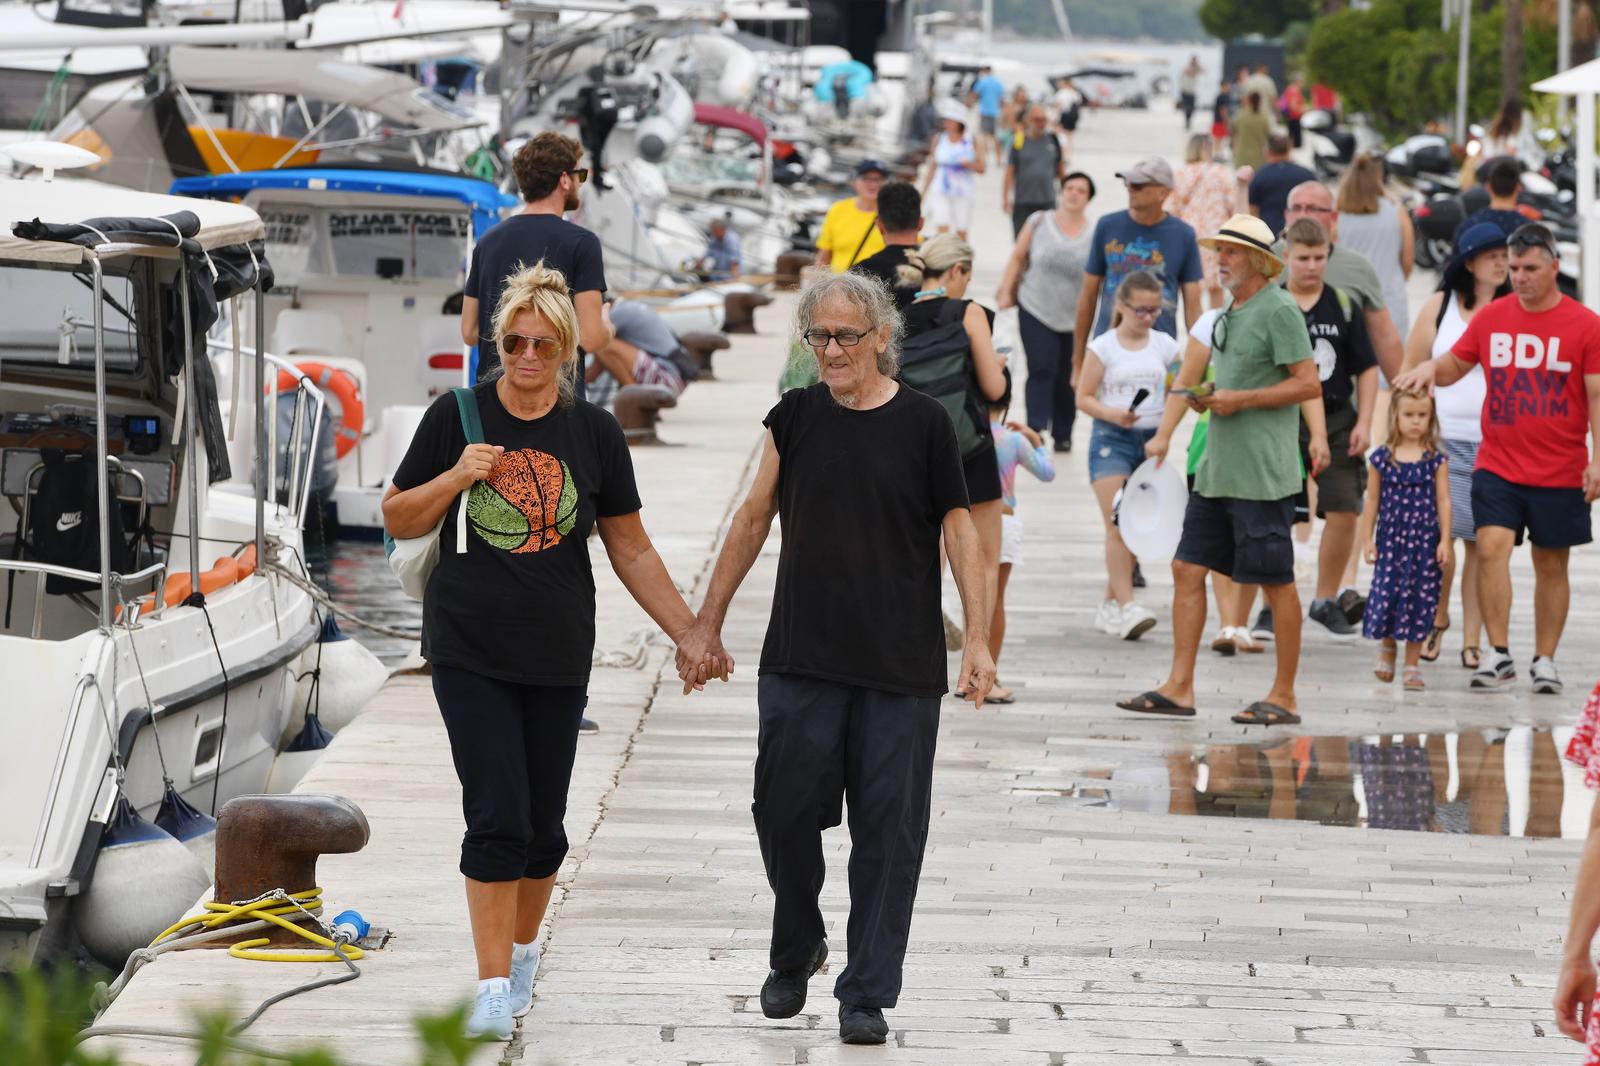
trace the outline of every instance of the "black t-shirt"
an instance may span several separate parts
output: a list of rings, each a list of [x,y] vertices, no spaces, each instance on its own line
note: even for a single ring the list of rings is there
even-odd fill
[[[798,674],[914,696],[940,696],[947,690],[946,659],[940,600],[940,533],[945,515],[968,504],[952,422],[938,401],[903,385],[885,405],[861,412],[839,406],[823,383],[786,393],[765,419],[780,456],[779,501],[782,541],[772,612],[759,672]]]
[[[489,229],[473,249],[464,295],[478,299],[479,362],[477,371],[481,382],[500,361],[498,350],[492,341],[494,314],[507,277],[542,260],[565,275],[571,293],[606,290],[599,236],[558,216],[518,214],[505,219]]]
[[[630,514],[641,508],[625,436],[612,414],[580,400],[533,420],[518,419],[505,410],[491,381],[475,387],[486,442],[506,449],[487,480],[476,483],[468,500],[467,552],[456,551],[456,502],[451,504],[440,532],[440,559],[425,588],[422,655],[433,663],[464,668],[508,682],[551,685],[585,685],[588,681],[595,636],[595,590],[587,539],[596,518]],[[453,466],[466,446],[454,395],[447,392],[430,405],[392,481],[401,491],[424,484]]]
[[[1304,182],[1315,180],[1315,174],[1301,165],[1286,161],[1266,163],[1256,173],[1248,186],[1248,200],[1257,210],[1259,216],[1268,226],[1276,239],[1284,229],[1287,200],[1293,189]]]
[[[882,280],[889,290],[897,309],[903,312],[909,307],[917,291],[917,287],[899,287],[897,272],[898,267],[905,264],[908,246],[891,245],[849,268],[854,272],[873,276]]]
[[[1324,284],[1322,295],[1310,311],[1303,311],[1322,387],[1325,411],[1331,420],[1353,412],[1354,379],[1366,370],[1378,365],[1366,328],[1363,312],[1351,302],[1348,318],[1335,288]]]

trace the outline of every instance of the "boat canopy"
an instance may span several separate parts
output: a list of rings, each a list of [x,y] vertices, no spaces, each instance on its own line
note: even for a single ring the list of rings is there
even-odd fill
[[[503,210],[518,204],[517,198],[480,179],[439,173],[347,168],[299,168],[257,171],[178,179],[172,184],[174,194],[202,197],[240,197],[257,189],[302,189],[442,198],[455,200],[470,207],[475,239],[500,219]]]
[[[304,51],[228,49],[175,46],[168,51],[167,68],[173,82],[192,90],[211,92],[267,93],[305,97],[371,111],[391,121],[418,130],[444,132],[484,125],[473,113],[424,88],[408,76],[349,62],[325,54]]]
[[[713,127],[736,130],[744,133],[755,141],[757,145],[764,148],[768,138],[768,131],[764,122],[750,114],[733,108],[697,102],[694,106],[694,117],[696,123]]]
[[[261,239],[266,231],[255,211],[236,203],[190,199],[133,190],[96,181],[57,177],[52,181],[0,179],[0,204],[4,205],[3,227],[0,231],[0,260],[77,264],[86,260],[89,247],[59,239],[28,239],[14,235],[14,226],[38,222],[47,227],[73,226],[94,219],[150,220],[188,211],[196,217],[199,226],[191,237],[206,252]],[[92,241],[103,258],[106,253],[105,243],[115,243],[120,254],[163,254],[162,240],[132,240],[132,230],[104,234],[113,241]],[[176,241],[165,241],[166,255]]]

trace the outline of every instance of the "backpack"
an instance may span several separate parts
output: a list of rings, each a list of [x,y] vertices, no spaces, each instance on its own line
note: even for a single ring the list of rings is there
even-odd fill
[[[101,566],[99,550],[98,494],[94,476],[95,463],[92,454],[80,453],[71,457],[59,448],[43,448],[40,453],[44,468],[29,506],[28,555],[36,561],[99,573]],[[115,475],[108,475],[108,508],[107,515],[111,570],[118,572],[129,570],[132,558],[124,530],[121,506],[116,499]],[[45,591],[52,594],[98,590],[98,584],[53,574],[46,578]],[[20,559],[22,543],[19,537],[18,550]]]
[[[978,396],[969,341],[963,322],[968,300],[947,300],[930,328],[903,341],[898,381],[939,401],[951,417],[962,459],[966,460],[979,452],[992,438],[983,404]]]

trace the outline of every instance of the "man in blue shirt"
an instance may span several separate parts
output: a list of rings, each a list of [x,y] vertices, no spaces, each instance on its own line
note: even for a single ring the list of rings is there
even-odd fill
[[[973,86],[968,100],[969,104],[977,102],[980,120],[978,147],[980,157],[987,149],[993,156],[997,165],[1000,161],[1000,151],[997,139],[997,125],[1006,89],[1001,81],[993,75],[991,66],[980,66],[979,77]]]
[[[1089,340],[1110,329],[1116,290],[1126,276],[1135,271],[1149,272],[1162,282],[1163,308],[1154,328],[1176,337],[1176,312],[1180,294],[1187,328],[1191,328],[1202,310],[1200,288],[1202,269],[1195,233],[1188,224],[1166,213],[1163,207],[1174,183],[1172,168],[1161,156],[1146,157],[1117,175],[1126,184],[1130,209],[1110,213],[1098,219],[1090,243],[1074,332],[1073,377],[1075,382]]]
[[[1453,235],[1453,242],[1459,248],[1460,237],[1469,227],[1482,223],[1489,223],[1499,227],[1507,236],[1531,219],[1517,210],[1521,191],[1520,166],[1515,158],[1501,157],[1490,161],[1484,169],[1483,183],[1490,196],[1489,205],[1463,218]]]
[[[709,225],[709,239],[701,258],[696,265],[696,270],[709,273],[713,279],[721,280],[738,277],[741,271],[742,251],[738,235],[730,230],[725,218],[714,218]]]

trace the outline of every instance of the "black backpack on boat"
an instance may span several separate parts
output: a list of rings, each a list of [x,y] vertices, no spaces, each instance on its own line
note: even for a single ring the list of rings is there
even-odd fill
[[[40,452],[45,468],[38,476],[37,489],[29,503],[28,554],[33,560],[98,573],[100,569],[98,507],[93,457],[87,453],[69,454],[60,449],[46,448]],[[124,530],[121,504],[115,498],[115,475],[108,476],[108,530],[111,547],[110,566],[113,571],[129,572],[133,558]],[[99,584],[56,575],[48,575],[45,585],[46,592],[56,594],[97,590]]]
[[[954,425],[958,445],[963,461],[976,454],[991,437],[986,412],[978,394],[972,364],[970,341],[963,322],[968,300],[946,300],[930,328],[904,339],[901,348],[901,367],[898,377],[902,383],[936,399],[946,408]]]

